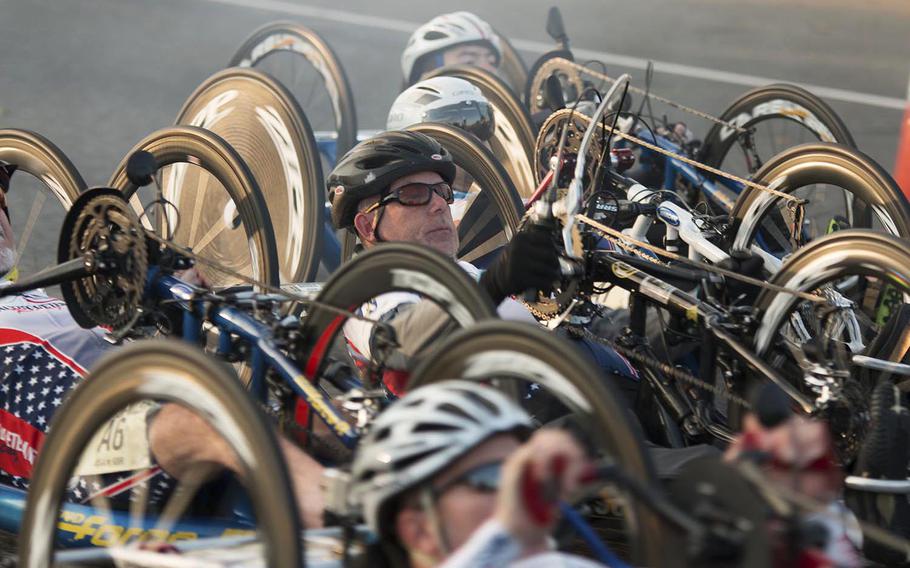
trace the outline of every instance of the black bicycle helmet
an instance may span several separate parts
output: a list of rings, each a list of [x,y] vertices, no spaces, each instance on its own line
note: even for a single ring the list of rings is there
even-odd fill
[[[332,220],[335,228],[352,228],[358,205],[363,199],[384,193],[394,181],[402,177],[419,172],[430,171],[437,173],[450,185],[455,177],[456,168],[450,153],[434,139],[421,133],[405,131],[389,131],[378,134],[354,147],[341,158],[327,178],[327,186],[332,209]]]

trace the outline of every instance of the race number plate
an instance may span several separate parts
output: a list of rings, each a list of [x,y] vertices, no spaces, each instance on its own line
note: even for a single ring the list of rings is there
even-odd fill
[[[152,465],[147,433],[147,417],[149,412],[158,406],[155,402],[143,401],[126,408],[117,414],[101,427],[86,447],[76,472],[79,476],[97,475],[148,468]]]

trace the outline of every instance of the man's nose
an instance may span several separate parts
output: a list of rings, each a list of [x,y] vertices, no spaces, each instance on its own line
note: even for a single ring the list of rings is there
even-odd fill
[[[447,210],[449,206],[445,199],[441,197],[438,193],[434,192],[433,193],[431,200],[429,204],[430,211],[434,213]]]

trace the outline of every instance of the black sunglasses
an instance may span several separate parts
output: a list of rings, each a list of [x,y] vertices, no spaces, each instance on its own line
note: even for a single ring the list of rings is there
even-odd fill
[[[434,184],[430,184],[415,182],[403,186],[391,191],[386,194],[376,203],[363,210],[363,213],[368,213],[391,202],[396,201],[406,206],[422,206],[428,204],[431,200],[434,193],[443,198],[448,205],[454,203],[454,193],[452,187],[447,182],[441,182]]]
[[[433,495],[437,498],[453,487],[458,486],[465,486],[475,491],[486,493],[494,493],[499,489],[502,468],[503,464],[500,460],[480,465],[441,485],[442,486],[432,488]]]

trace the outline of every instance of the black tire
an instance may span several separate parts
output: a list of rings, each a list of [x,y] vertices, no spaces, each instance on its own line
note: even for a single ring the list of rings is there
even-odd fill
[[[250,251],[249,257],[256,262],[248,267],[248,275],[260,282],[275,286],[279,285],[278,255],[268,210],[253,174],[238,153],[219,136],[202,128],[180,126],[161,129],[149,135],[130,150],[115,170],[108,185],[125,193],[125,197],[141,212],[143,208],[135,195],[137,188],[126,176],[126,164],[130,155],[139,150],[149,151],[154,157],[159,169],[170,165],[187,163],[195,165],[209,172],[225,189],[235,205],[244,233],[244,239],[249,245],[243,248]],[[213,285],[236,283],[232,277],[216,278],[209,271],[208,276]],[[195,242],[179,243],[193,248]],[[208,258],[213,255],[196,251]]]
[[[56,197],[67,210],[79,195],[87,186],[82,177],[74,165],[60,149],[50,141],[37,133],[20,129],[0,129],[0,161],[17,166],[19,171],[25,172],[39,179]]]
[[[341,156],[357,143],[356,111],[351,87],[340,61],[327,42],[316,32],[298,23],[281,21],[267,24],[253,32],[243,43],[231,59],[229,66],[254,67],[270,54],[280,51],[290,51],[304,56],[322,76],[330,97],[334,111],[337,136],[337,156]]]
[[[813,143],[793,147],[775,156],[753,176],[753,181],[761,185],[769,186],[788,195],[807,185],[826,184],[843,189],[851,195],[852,218],[848,220],[852,228],[873,228],[873,219],[890,234],[906,238],[910,237],[910,205],[897,184],[889,174],[873,160],[858,150],[837,144]],[[731,213],[733,225],[733,249],[747,249],[753,242],[761,227],[771,223],[778,227],[784,223],[779,212],[783,199],[767,192],[747,186],[737,200]]]
[[[801,124],[805,127],[806,131],[820,141],[840,143],[852,147],[856,146],[852,136],[844,123],[827,103],[811,93],[797,86],[785,84],[773,84],[748,91],[737,99],[718,117],[723,120],[745,128],[752,128],[765,121],[778,120]],[[725,161],[737,140],[734,130],[716,123],[704,138],[704,142],[699,154],[699,160],[707,165],[728,171]],[[785,149],[779,148],[762,157],[767,158]],[[792,117],[804,114],[806,122],[800,121]],[[746,175],[752,172],[728,170],[734,173]],[[785,113],[781,110],[788,107],[791,112]]]
[[[490,253],[510,240],[518,228],[524,209],[519,195],[506,171],[488,148],[474,136],[450,125],[431,123],[419,123],[406,128],[432,136],[451,153],[457,166],[465,171],[482,190],[474,200],[458,225],[459,241],[458,259],[471,262]],[[342,259],[348,260],[354,253],[355,238],[351,232],[344,231]]]
[[[475,281],[457,264],[428,248],[407,243],[386,243],[363,253],[340,267],[325,284],[315,299],[318,303],[309,308],[303,319],[300,334],[303,339],[300,359],[304,364],[304,374],[308,377],[319,377],[326,362],[325,357],[335,337],[343,326],[347,316],[318,306],[323,303],[352,313],[366,302],[384,293],[396,291],[414,292],[437,303],[462,327],[473,324],[477,321],[497,317],[492,302]]]
[[[514,91],[501,79],[489,71],[468,65],[455,65],[438,68],[425,77],[450,76],[466,80],[477,86],[493,107],[496,126],[496,133],[489,141],[494,153],[504,166],[522,197],[531,197],[535,188],[532,168],[535,143],[534,130],[530,116]]]
[[[265,73],[253,69],[231,68],[216,73],[200,85],[187,100],[178,115],[175,124],[205,128],[221,137],[235,149],[250,169],[259,186],[268,209],[278,249],[280,278],[282,283],[309,281],[315,278],[320,255],[323,230],[325,192],[319,154],[311,128],[301,108],[283,85]],[[192,203],[178,203],[181,211],[192,210]],[[269,109],[268,121],[263,118],[262,109]],[[221,101],[217,114],[212,110],[217,101]]]
[[[828,283],[839,282],[851,276],[875,278],[892,287],[895,293],[903,298],[900,303],[906,303],[910,296],[910,282],[906,277],[906,267],[910,266],[910,244],[903,239],[869,230],[856,229],[839,231],[818,239],[796,251],[770,280],[772,284],[794,290],[811,293]],[[789,373],[785,370],[792,367],[791,357],[783,345],[779,345],[784,326],[805,301],[792,294],[763,289],[754,303],[760,322],[753,337],[753,347],[757,356],[782,371],[786,379],[802,392],[807,392],[801,371]],[[733,388],[741,396],[747,396],[753,385],[762,382],[760,378],[750,377]],[[742,417],[742,409],[734,404],[728,416],[731,427],[738,427]],[[869,289],[858,284],[853,286],[864,295]],[[882,289],[875,300],[882,300],[886,291]],[[862,309],[865,302],[860,298],[854,302]],[[872,342],[865,338],[867,351]],[[810,395],[813,400],[818,395]],[[869,385],[858,385],[863,388]]]
[[[528,69],[518,52],[511,43],[508,38],[494,29],[500,41],[501,59],[499,66],[499,70],[505,77],[515,92],[519,92],[524,86],[528,79]]]
[[[56,527],[65,491],[83,450],[98,430],[115,414],[130,404],[151,399],[179,404],[202,416],[233,445],[247,481],[245,485],[263,539],[269,566],[299,567],[303,560],[301,527],[292,493],[289,475],[274,434],[261,413],[228,368],[203,355],[199,350],[180,342],[164,340],[149,340],[123,347],[103,359],[54,416],[51,431],[45,440],[35,466],[22,526],[20,556],[20,566],[44,567],[52,564]]]
[[[576,352],[571,344],[532,324],[492,321],[480,323],[450,336],[424,357],[412,375],[410,388],[454,378],[476,381],[488,381],[491,376],[504,377],[537,384],[546,389],[578,417],[585,432],[590,435],[590,443],[616,460],[630,476],[648,485],[656,485],[656,475],[638,432],[630,426],[635,420],[621,403],[622,397],[614,391],[606,381],[591,380],[602,373],[583,355]],[[665,539],[667,530],[653,512],[640,503],[633,500],[634,522],[630,524],[636,532],[630,537],[635,565],[663,566],[667,549]]]

